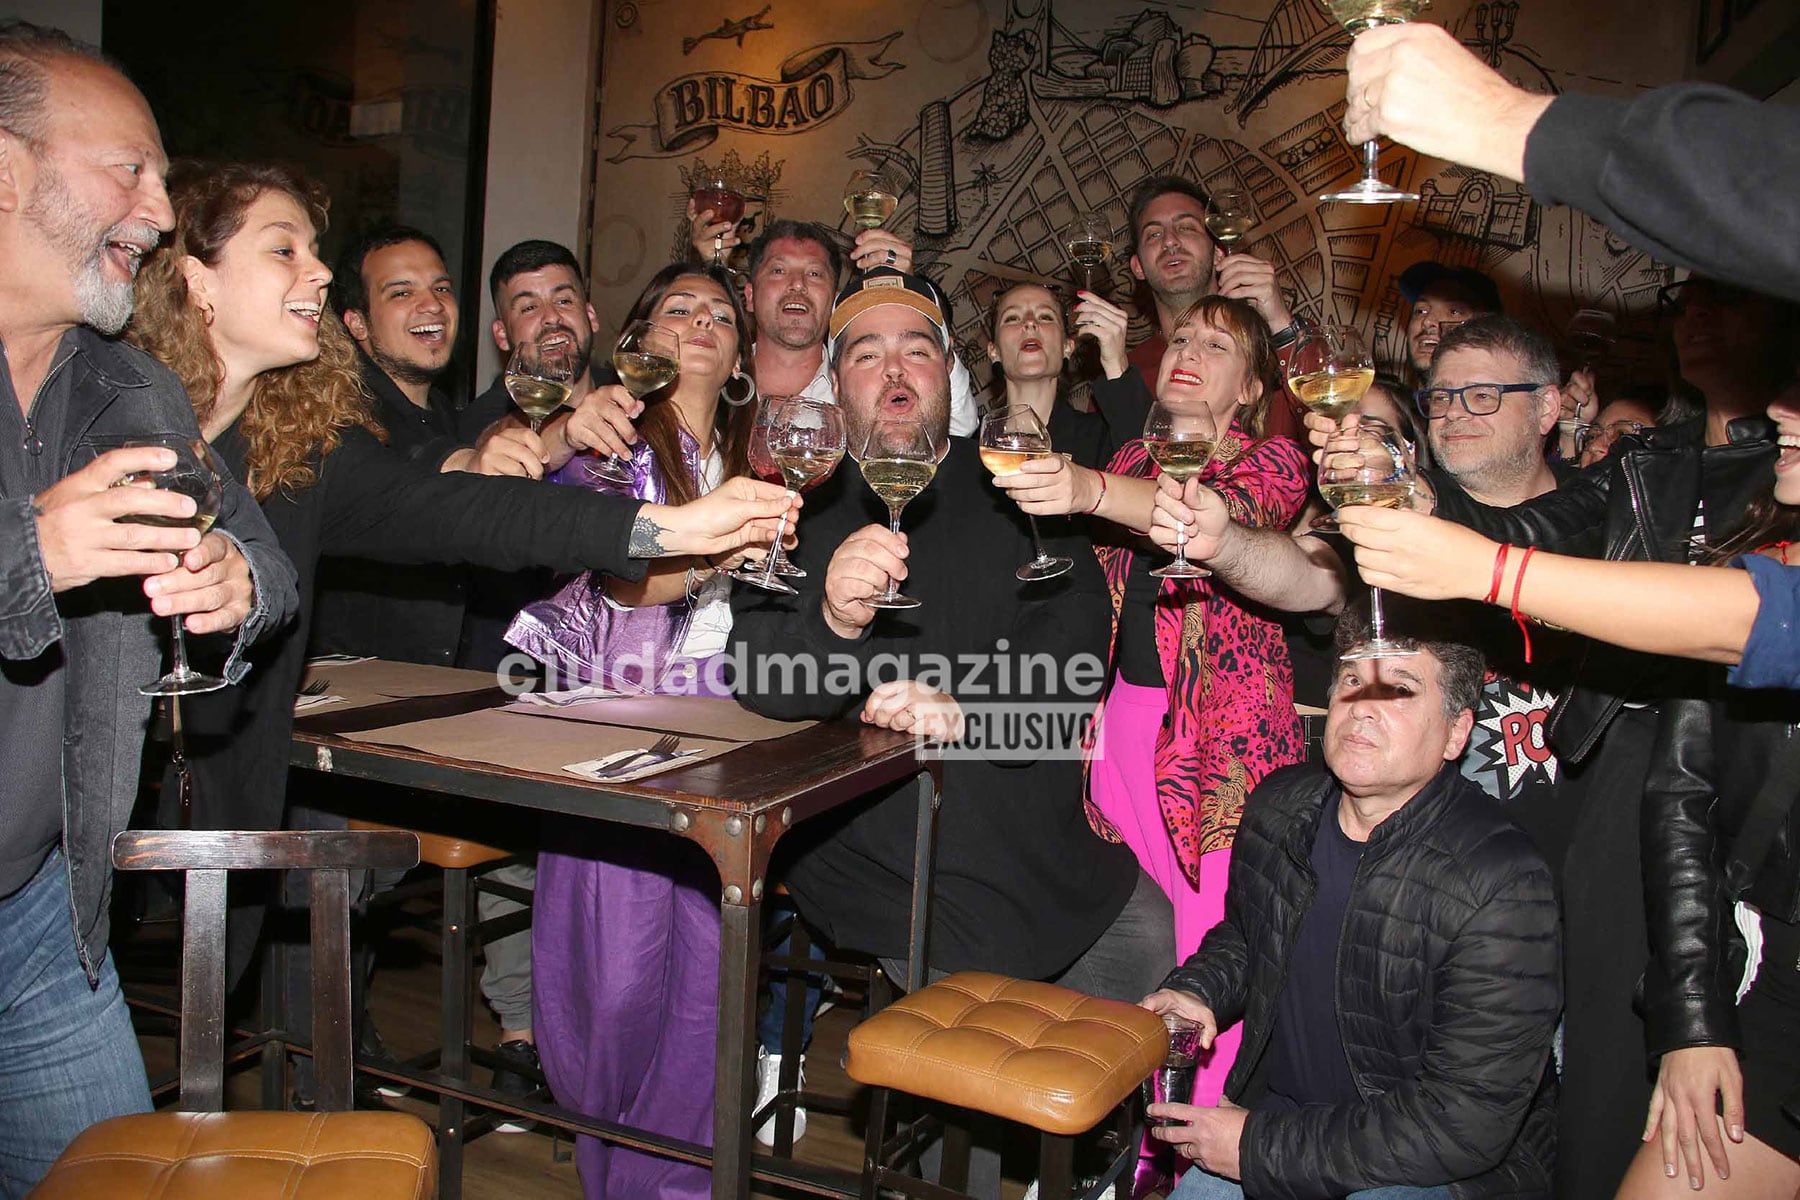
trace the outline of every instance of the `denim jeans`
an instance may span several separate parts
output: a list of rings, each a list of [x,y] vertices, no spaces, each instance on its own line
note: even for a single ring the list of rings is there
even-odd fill
[[[102,958],[98,988],[90,986],[77,955],[64,856],[55,850],[28,884],[0,902],[0,1198],[24,1197],[76,1135],[94,1123],[118,1115],[151,1111],[144,1065],[109,952]]]
[[[1195,1167],[1184,1174],[1167,1200],[1246,1200],[1242,1184],[1222,1178]],[[1344,1200],[1450,1200],[1450,1189],[1443,1185],[1427,1187],[1396,1185],[1386,1185],[1350,1193]]]
[[[770,1054],[780,1054],[790,974],[786,971],[771,972],[766,993],[767,1002],[758,1020],[757,1030],[759,1045]],[[821,975],[807,973],[800,1045],[803,1053],[811,1042],[815,1017],[822,998]],[[791,899],[785,895],[776,895],[766,907],[764,923],[765,935],[781,922],[792,922],[801,920]],[[768,948],[770,953],[784,955],[790,952],[792,936],[790,931]],[[815,935],[809,937],[810,958],[822,962],[827,954]]]

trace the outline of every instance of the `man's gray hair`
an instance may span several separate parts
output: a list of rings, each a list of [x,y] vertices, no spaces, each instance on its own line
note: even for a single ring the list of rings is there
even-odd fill
[[[18,19],[0,20],[0,127],[29,143],[34,154],[41,153],[45,141],[46,107],[50,78],[48,67],[56,58],[77,58],[123,73],[122,67],[95,47],[60,30]]]
[[[1438,661],[1445,716],[1453,720],[1462,710],[1476,708],[1486,676],[1486,660],[1480,650],[1451,636],[1454,605],[1418,601],[1383,593],[1384,625],[1386,639],[1402,648],[1429,654]],[[1340,654],[1369,640],[1372,635],[1367,597],[1347,605],[1336,624],[1334,640]],[[1335,694],[1338,679],[1334,673],[1331,689]]]
[[[1436,363],[1448,352],[1467,349],[1514,356],[1521,361],[1523,378],[1479,381],[1502,384],[1527,383],[1543,386],[1559,385],[1562,378],[1554,345],[1546,335],[1517,318],[1501,314],[1486,314],[1467,320],[1444,334],[1433,355],[1432,368],[1435,374]]]

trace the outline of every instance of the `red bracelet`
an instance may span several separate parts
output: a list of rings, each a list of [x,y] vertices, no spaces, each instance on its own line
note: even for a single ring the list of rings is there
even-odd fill
[[[1532,661],[1532,649],[1526,619],[1519,610],[1519,600],[1524,575],[1535,547],[1527,546],[1525,550],[1514,584],[1512,595],[1511,614],[1521,633],[1524,646],[1524,662],[1529,665]]]
[[[1509,553],[1512,548],[1511,544],[1501,544],[1498,548],[1495,560],[1490,590],[1484,602],[1491,605],[1497,602],[1502,586],[1504,569]]]
[[[1096,472],[1099,481],[1100,491],[1093,505],[1084,515],[1094,515],[1103,501],[1107,490],[1106,472],[1102,471]]]

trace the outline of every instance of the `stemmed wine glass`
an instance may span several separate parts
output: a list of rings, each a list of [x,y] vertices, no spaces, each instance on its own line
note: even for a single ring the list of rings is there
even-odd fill
[[[806,397],[774,396],[763,396],[747,447],[748,462],[753,474],[764,481],[779,484],[784,483],[784,475],[771,450],[769,435],[780,405],[789,399]],[[775,545],[775,560],[772,567],[773,574],[786,578],[804,578],[807,572],[788,560],[778,540]]]
[[[1354,35],[1376,26],[1409,22],[1422,8],[1429,7],[1429,0],[1318,0],[1328,13]],[[1364,171],[1358,182],[1347,189],[1322,195],[1320,201],[1372,204],[1420,200],[1419,194],[1400,189],[1380,180],[1378,170],[1379,139],[1371,138],[1364,145]]]
[[[1374,361],[1359,331],[1348,325],[1326,324],[1307,329],[1296,342],[1287,367],[1289,387],[1310,410],[1338,422],[1354,408],[1373,383],[1375,372]]]
[[[1173,403],[1159,399],[1152,407],[1146,420],[1143,437],[1148,453],[1162,471],[1182,484],[1202,474],[1216,453],[1222,432],[1216,417],[1205,405],[1197,402]],[[1149,573],[1158,578],[1194,579],[1210,576],[1212,572],[1189,561],[1185,553],[1185,526],[1178,530],[1177,554],[1174,561]]]
[[[616,344],[611,360],[623,386],[635,399],[640,399],[674,382],[679,372],[679,338],[674,331],[647,320],[637,320],[627,325]],[[616,453],[601,461],[588,463],[586,469],[593,477],[621,484],[631,484],[633,479],[629,463]]]
[[[1063,230],[1063,244],[1070,260],[1075,267],[1078,287],[1092,291],[1098,274],[1104,267],[1113,251],[1113,235],[1109,223],[1101,214],[1090,212],[1077,213]]]
[[[1353,504],[1397,509],[1408,502],[1417,483],[1417,469],[1412,445],[1395,429],[1381,419],[1363,416],[1355,429],[1338,433],[1326,447],[1320,465],[1318,480],[1319,493],[1335,510]],[[1380,588],[1371,588],[1371,638],[1340,656],[1344,661],[1411,656],[1417,652],[1386,640]]]
[[[708,211],[712,214],[714,223],[730,221],[735,227],[742,218],[746,201],[733,174],[721,168],[708,173],[695,183],[690,196],[697,216]],[[727,267],[722,234],[716,237],[712,265],[718,267]]]
[[[186,518],[139,514],[118,517],[121,522],[167,527],[193,527],[205,535],[217,518],[220,509],[226,470],[206,440],[171,434],[96,440],[105,449],[132,447],[156,447],[174,451],[176,464],[167,470],[135,472],[115,482],[113,486],[147,487],[177,492],[195,500],[196,513]],[[187,660],[182,614],[171,617],[173,665],[167,674],[137,689],[145,696],[177,696],[218,690],[227,686],[227,680],[192,670]]]
[[[1027,460],[1049,457],[1053,453],[1049,436],[1036,412],[1026,405],[1005,406],[982,419],[979,436],[980,456],[983,466],[996,476],[1018,472]],[[1016,576],[1021,582],[1055,578],[1073,569],[1073,559],[1061,556],[1049,556],[1044,549],[1034,515],[1027,514],[1036,557],[1016,570]]]
[[[916,417],[892,417],[874,421],[866,435],[858,460],[865,482],[889,510],[891,531],[899,536],[902,510],[934,479],[937,463],[937,449],[933,438],[922,420]],[[891,578],[884,592],[862,600],[863,604],[876,609],[908,609],[918,607],[922,601],[899,593],[896,582]]]
[[[536,342],[526,341],[516,347],[504,374],[504,385],[513,402],[525,415],[534,434],[539,433],[544,420],[567,403],[572,393],[575,366],[573,354],[566,350],[544,351]]]
[[[798,396],[771,402],[758,420],[767,453],[783,481],[794,491],[804,493],[831,476],[846,451],[846,432],[842,411],[836,404]],[[771,550],[760,570],[743,565],[729,573],[735,579],[766,590],[787,594],[797,594],[795,589],[775,576],[785,562],[781,545],[787,517],[784,512]],[[786,563],[789,575],[804,576],[805,571]]]
[[[844,206],[853,223],[861,229],[873,229],[881,227],[892,216],[898,205],[897,187],[882,169],[861,168],[853,172],[847,181],[844,190]]]
[[[1577,311],[1570,320],[1567,331],[1568,340],[1577,353],[1580,369],[1591,372],[1616,342],[1618,323],[1614,314],[1605,310],[1583,308]],[[1578,433],[1588,425],[1577,418],[1558,418],[1557,427],[1564,434]]]
[[[1210,234],[1229,253],[1232,245],[1248,233],[1257,223],[1248,192],[1236,189],[1221,188],[1209,192],[1205,224]]]

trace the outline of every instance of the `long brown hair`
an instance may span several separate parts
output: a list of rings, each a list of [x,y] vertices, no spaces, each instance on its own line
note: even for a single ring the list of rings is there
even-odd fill
[[[176,219],[174,232],[145,262],[137,277],[135,311],[127,338],[176,372],[185,386],[199,421],[204,422],[212,415],[224,369],[208,333],[209,315],[190,300],[184,267],[186,256],[215,267],[227,243],[242,229],[250,206],[266,192],[284,193],[301,206],[321,235],[327,226],[329,199],[324,189],[297,168],[284,165],[240,163],[208,164],[188,161],[171,168],[168,187]],[[296,492],[317,482],[313,461],[337,448],[341,429],[358,424],[381,437],[363,388],[354,344],[335,315],[328,309],[321,312],[317,358],[261,373],[252,384],[252,398],[238,424],[248,446],[245,484],[260,501],[279,491]]]
[[[1200,319],[1228,333],[1245,356],[1251,377],[1261,383],[1261,394],[1243,409],[1237,419],[1251,437],[1260,439],[1266,435],[1267,416],[1274,397],[1281,392],[1283,382],[1270,328],[1258,310],[1246,300],[1213,294],[1201,298],[1188,307],[1170,326],[1174,329],[1195,319]]]
[[[671,386],[647,398],[645,411],[636,424],[637,431],[652,450],[671,504],[685,504],[699,497],[699,481],[687,475],[680,439],[681,424],[674,406],[667,402],[674,390]],[[733,308],[738,350],[738,366],[741,371],[745,351],[754,339],[740,291],[728,272],[718,267],[673,262],[659,271],[645,287],[627,317],[627,321],[648,320],[678,279],[689,277],[705,278],[719,286]],[[717,410],[714,434],[726,477],[748,472],[748,446],[756,415],[756,406],[721,403]]]

